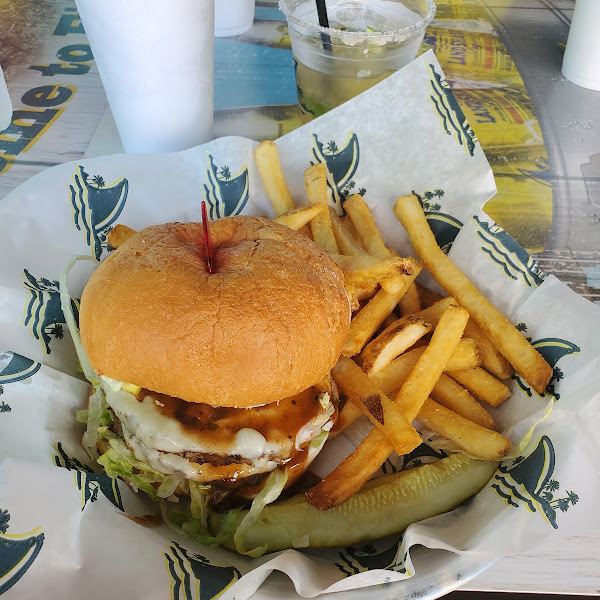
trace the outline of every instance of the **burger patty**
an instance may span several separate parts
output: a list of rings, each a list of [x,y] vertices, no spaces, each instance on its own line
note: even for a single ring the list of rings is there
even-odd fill
[[[273,470],[277,465],[287,463],[309,445],[312,440],[324,430],[328,431],[332,427],[335,407],[328,395],[320,393],[313,388],[279,402],[248,409],[223,408],[185,402],[179,399],[143,390],[136,396],[122,390],[112,380],[109,385],[103,384],[108,403],[115,414],[114,431],[123,439],[139,460],[146,462],[157,470],[168,474],[181,471],[186,478],[208,483],[221,480],[232,481]]]
[[[191,451],[184,451],[176,454],[192,462],[199,464],[205,464],[207,463],[216,466],[224,466],[236,463],[237,464],[252,464],[251,460],[243,458],[239,454],[235,455],[222,455],[211,453],[206,453]],[[123,428],[120,419],[115,416],[114,421],[110,428],[113,432],[121,438],[123,438]]]

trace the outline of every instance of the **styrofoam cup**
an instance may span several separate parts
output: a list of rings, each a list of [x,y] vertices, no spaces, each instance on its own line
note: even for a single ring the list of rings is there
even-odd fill
[[[225,37],[239,35],[250,29],[253,25],[255,12],[255,0],[215,0],[215,37]]]
[[[213,136],[214,102],[214,0],[152,0],[76,0],[79,11],[107,96],[124,148],[129,153],[173,152],[185,149],[210,141]]]
[[[0,67],[0,132],[7,128],[11,124],[12,116],[12,105],[1,66]]]
[[[583,87],[595,90],[600,90],[600,0],[577,0],[575,7],[567,42],[562,68],[563,75],[572,82]]]

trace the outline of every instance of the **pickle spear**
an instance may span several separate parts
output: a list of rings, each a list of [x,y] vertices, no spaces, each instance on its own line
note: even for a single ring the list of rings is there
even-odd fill
[[[464,500],[480,491],[495,472],[498,463],[470,458],[460,454],[454,454],[435,463],[423,465],[409,470],[389,475],[367,482],[361,490],[341,505],[326,511],[319,511],[310,505],[302,493],[266,506],[255,523],[248,529],[245,539],[245,547],[252,548],[268,545],[267,553],[289,548],[346,546],[403,531],[410,524],[450,510]],[[215,534],[226,516],[214,512],[210,521],[210,527]],[[223,544],[227,549],[235,550],[233,534]],[[248,511],[244,510],[237,515],[235,526],[237,527]]]

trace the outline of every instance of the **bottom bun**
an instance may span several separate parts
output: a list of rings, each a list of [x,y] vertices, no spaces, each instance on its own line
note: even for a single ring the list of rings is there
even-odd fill
[[[446,512],[480,491],[494,474],[499,463],[470,458],[460,454],[454,454],[437,462],[389,475],[367,482],[361,490],[341,505],[325,511],[320,511],[311,506],[302,493],[264,507],[257,521],[245,532],[245,544],[248,549],[267,545],[266,553],[290,548],[347,546],[401,532],[412,523]],[[215,535],[221,528],[226,515],[215,513],[210,518],[210,527]],[[227,549],[236,550],[232,535],[222,543]],[[235,523],[235,530],[246,515],[248,510],[238,512]]]

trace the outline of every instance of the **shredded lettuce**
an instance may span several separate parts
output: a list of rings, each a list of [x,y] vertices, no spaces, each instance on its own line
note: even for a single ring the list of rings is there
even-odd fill
[[[234,534],[236,516],[240,509],[233,509],[228,511],[216,536],[208,531],[208,515],[212,512],[208,505],[208,495],[202,491],[209,488],[190,481],[190,500],[180,500],[177,504],[172,504],[159,500],[164,521],[171,528],[181,534],[192,538],[200,543],[207,545],[219,545]],[[191,491],[195,486],[195,492]]]
[[[245,516],[235,532],[234,537],[234,541],[237,551],[242,554],[255,558],[264,554],[268,548],[266,544],[250,550],[246,548],[245,538],[248,530],[259,518],[261,513],[265,506],[275,501],[281,495],[288,478],[287,470],[279,469],[275,469],[268,477],[263,488],[253,501],[249,511]]]
[[[89,415],[89,411],[87,410],[79,410],[77,411],[76,412],[76,421],[80,423],[83,423],[87,424]]]
[[[309,445],[310,448],[321,448],[324,443],[329,435],[329,431],[324,430],[322,429],[320,433],[312,439],[312,440]]]
[[[73,256],[59,274],[59,285],[61,305],[65,318],[66,324],[72,337],[75,348],[83,373],[96,389],[100,384],[100,380],[97,373],[92,368],[80,338],[79,332],[71,306],[72,299],[68,291],[67,278],[74,265],[80,261],[86,260],[95,261],[95,259],[89,256]]]
[[[121,477],[129,481],[135,489],[141,489],[155,500],[159,498],[158,489],[167,480],[164,490],[172,485],[172,480],[169,476],[157,471],[146,463],[136,459],[133,453],[119,437],[115,436],[109,439],[109,449],[99,457],[97,462],[103,467],[108,475],[113,478]]]
[[[190,496],[190,506],[191,516],[201,522],[204,529],[208,531],[208,525],[210,510],[208,506],[208,493],[211,487],[192,481],[189,482]]]
[[[173,495],[180,484],[184,479],[183,473],[175,473],[170,475],[166,476],[160,485],[157,490],[157,496],[160,498],[169,498]]]
[[[92,368],[80,338],[79,331],[76,323],[71,304],[72,300],[68,290],[67,277],[74,265],[81,260],[95,260],[89,256],[73,256],[59,274],[59,285],[61,306],[67,326],[71,335],[80,365],[85,376],[94,388],[94,393],[89,397],[87,427],[82,442],[87,452],[95,461],[100,456],[97,449],[98,435],[98,428],[103,425],[102,418],[104,409],[103,402],[104,396],[100,389],[100,380],[97,373]]]

